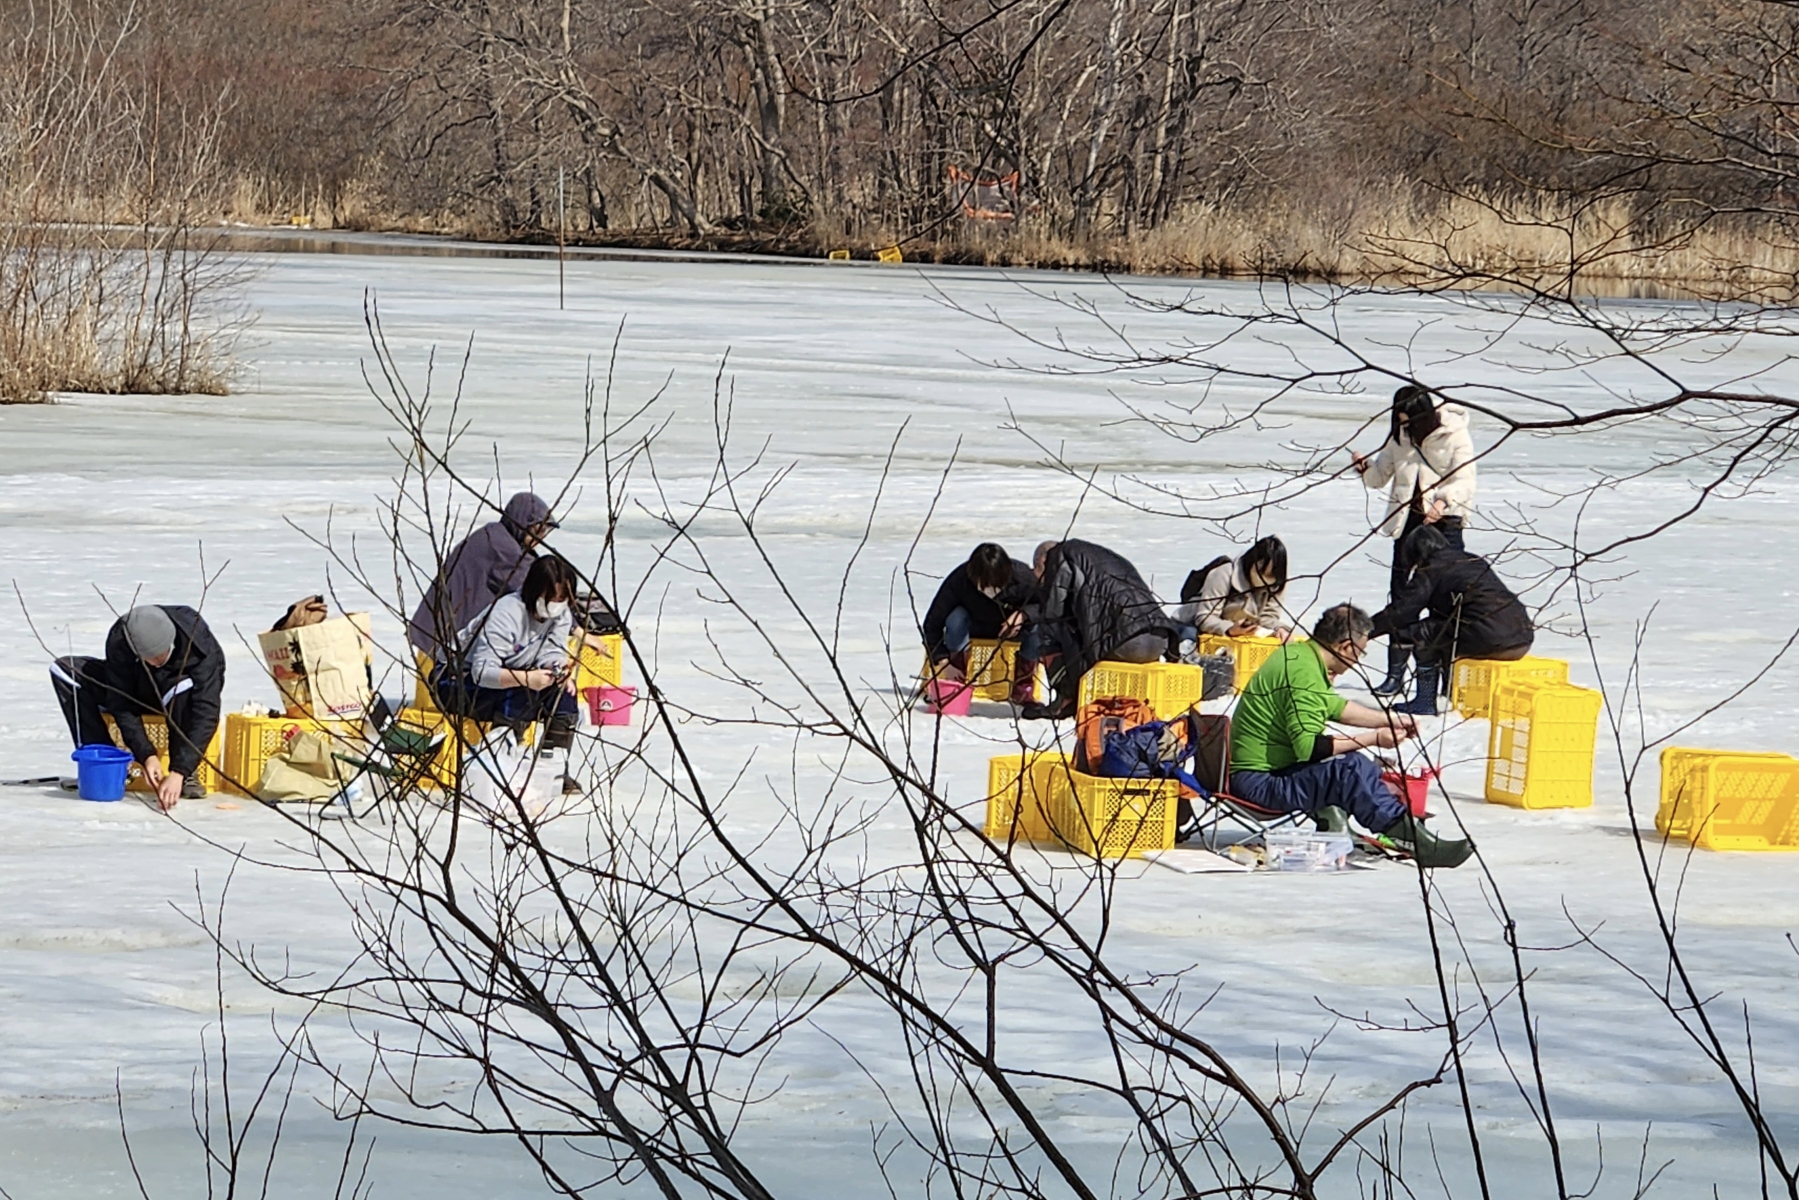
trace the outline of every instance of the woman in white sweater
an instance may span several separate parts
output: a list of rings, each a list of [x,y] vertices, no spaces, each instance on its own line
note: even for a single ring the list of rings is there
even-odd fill
[[[1476,491],[1476,467],[1467,411],[1459,406],[1434,400],[1428,389],[1408,384],[1394,394],[1389,438],[1372,458],[1353,452],[1354,466],[1369,489],[1387,489],[1387,509],[1376,531],[1394,541],[1389,599],[1401,592],[1411,572],[1402,552],[1406,535],[1422,525],[1432,525],[1453,548],[1463,549],[1463,531]],[[1400,693],[1410,650],[1389,643],[1387,677],[1373,689],[1378,696]]]
[[[540,720],[548,722],[542,746],[546,749],[568,749],[579,718],[567,648],[574,628],[570,604],[577,589],[573,571],[563,559],[544,554],[533,562],[520,589],[497,598],[457,634],[455,654],[434,672],[434,685],[442,711],[484,722],[506,723],[516,729]]]
[[[1264,630],[1287,641],[1292,636],[1293,622],[1283,605],[1288,573],[1287,550],[1278,537],[1268,536],[1257,541],[1241,557],[1220,556],[1205,567],[1190,573],[1183,587],[1179,619],[1200,633],[1227,636],[1252,636]]]

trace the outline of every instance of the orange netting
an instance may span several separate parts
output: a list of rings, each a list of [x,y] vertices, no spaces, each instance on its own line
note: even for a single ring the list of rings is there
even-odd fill
[[[1009,221],[1014,219],[1019,209],[1019,189],[1020,173],[1016,170],[1004,176],[984,179],[951,165],[949,169],[949,180],[952,193],[967,218],[979,220]]]

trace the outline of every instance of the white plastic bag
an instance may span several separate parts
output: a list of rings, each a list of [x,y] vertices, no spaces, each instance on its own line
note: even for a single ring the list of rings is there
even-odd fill
[[[525,812],[533,816],[540,815],[560,791],[563,764],[559,754],[541,756],[529,747],[520,745],[509,731],[495,730],[469,755],[464,772],[465,792],[471,802],[498,815],[514,816],[521,804]]]

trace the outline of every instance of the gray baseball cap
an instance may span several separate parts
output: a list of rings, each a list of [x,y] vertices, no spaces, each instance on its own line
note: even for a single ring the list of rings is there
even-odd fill
[[[124,617],[125,632],[128,644],[141,660],[159,659],[173,651],[176,638],[176,627],[173,621],[159,605],[140,605],[130,610]]]

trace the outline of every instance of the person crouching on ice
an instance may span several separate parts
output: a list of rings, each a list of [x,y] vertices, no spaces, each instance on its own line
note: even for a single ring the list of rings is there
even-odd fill
[[[1203,568],[1190,572],[1182,590],[1180,620],[1202,634],[1237,637],[1254,636],[1264,631],[1287,641],[1293,633],[1293,622],[1282,604],[1288,580],[1287,548],[1277,536],[1265,536],[1238,557],[1221,556]]]
[[[207,795],[195,775],[219,725],[225,670],[225,655],[201,615],[192,608],[174,605],[139,605],[114,622],[107,637],[104,659],[82,656],[60,657],[51,667],[52,683],[76,745],[111,744],[103,717],[111,716],[127,749],[142,768],[162,810],[172,809],[180,798],[199,799]],[[159,756],[143,724],[146,716],[163,717],[167,724],[167,763]]]
[[[564,560],[547,554],[532,561],[520,589],[497,598],[459,633],[449,661],[434,666],[431,683],[444,713],[485,723],[503,723],[517,732],[541,720],[547,727],[539,746],[545,750],[570,749],[579,716],[568,649],[573,625],[571,602],[577,589],[574,573]]]
[[[1138,663],[1178,659],[1182,625],[1170,617],[1133,564],[1116,552],[1093,543],[1071,539],[1038,550],[1044,562],[1041,573],[1043,593],[1040,615],[1046,638],[1051,639],[1062,657],[1050,676],[1057,696],[1048,704],[1027,706],[1021,714],[1027,718],[1063,719],[1075,717],[1081,677],[1099,661]]]
[[[1034,606],[1038,598],[1038,579],[1029,566],[1012,559],[997,543],[983,543],[975,547],[967,560],[944,577],[922,622],[921,633],[934,676],[957,681],[967,676],[967,650],[973,638],[1019,641],[1011,700],[1022,705],[1033,699],[1033,683],[1040,654],[1037,626],[1027,615],[1026,606]]]
[[[1382,782],[1380,764],[1361,751],[1370,748],[1391,748],[1416,735],[1416,723],[1406,715],[1392,716],[1341,697],[1331,681],[1360,662],[1373,628],[1370,616],[1350,604],[1327,608],[1314,627],[1312,640],[1290,642],[1275,653],[1254,675],[1241,696],[1231,725],[1230,786],[1232,794],[1268,811],[1310,813],[1322,828],[1343,829],[1345,814],[1398,850],[1411,854],[1422,867],[1456,867],[1466,860],[1473,849],[1468,841],[1438,839],[1410,814],[1404,801]],[[1352,727],[1353,733],[1335,734],[1327,728],[1332,723]]]
[[[1410,579],[1373,619],[1374,636],[1388,636],[1391,642],[1414,653],[1418,663],[1415,698],[1409,703],[1394,706],[1396,711],[1417,715],[1436,715],[1438,697],[1455,658],[1515,661],[1527,655],[1534,641],[1534,625],[1523,602],[1500,580],[1487,561],[1452,544],[1434,528],[1424,525],[1406,537],[1403,554],[1410,567]]]

